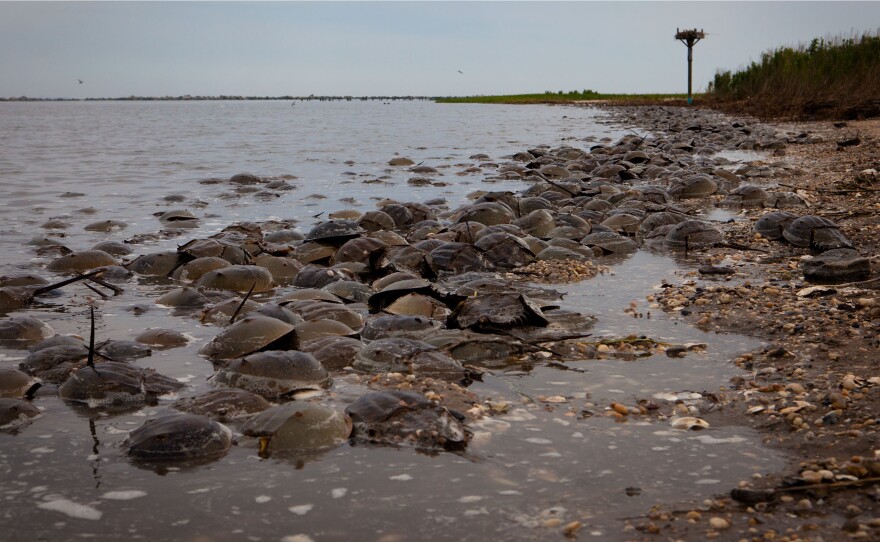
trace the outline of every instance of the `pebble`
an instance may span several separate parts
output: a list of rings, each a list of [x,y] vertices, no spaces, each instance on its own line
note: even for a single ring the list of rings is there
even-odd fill
[[[718,517],[712,517],[709,521],[709,526],[714,529],[719,530],[725,530],[730,527],[730,523],[726,519]]]

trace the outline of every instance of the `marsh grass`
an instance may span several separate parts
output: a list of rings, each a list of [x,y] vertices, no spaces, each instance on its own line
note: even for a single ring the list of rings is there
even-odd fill
[[[735,72],[718,71],[706,94],[710,105],[728,109],[737,109],[764,117],[777,117],[824,119],[833,118],[855,119],[880,115],[880,33],[859,36],[818,38],[794,48],[784,47],[762,54],[761,60]]]

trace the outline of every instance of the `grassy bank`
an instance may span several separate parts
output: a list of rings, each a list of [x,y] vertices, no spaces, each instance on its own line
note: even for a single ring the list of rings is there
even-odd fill
[[[585,101],[601,101],[615,103],[624,103],[634,105],[663,103],[670,104],[686,102],[686,94],[606,94],[588,90],[583,91],[555,92],[546,91],[539,94],[500,95],[494,96],[475,96],[440,98],[435,101],[439,103],[470,103],[493,104],[562,104]]]
[[[764,53],[760,60],[736,72],[719,71],[710,85],[707,97],[711,105],[719,108],[750,113],[763,117],[782,117],[812,119],[852,119],[880,116],[880,33],[844,38],[814,39],[809,45],[801,45],[796,48],[785,47]]]

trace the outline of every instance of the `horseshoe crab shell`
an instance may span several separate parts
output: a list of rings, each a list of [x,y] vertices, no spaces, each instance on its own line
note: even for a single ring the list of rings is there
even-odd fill
[[[334,263],[349,262],[358,262],[373,265],[378,259],[387,247],[385,243],[378,239],[367,237],[361,237],[347,240],[335,253],[331,261]]]
[[[769,197],[767,192],[759,187],[750,185],[746,185],[736,189],[726,196],[722,203],[723,205],[747,208],[760,207],[764,206]]]
[[[326,336],[304,343],[301,347],[302,351],[310,352],[329,371],[339,371],[351,365],[357,354],[364,345],[361,341],[350,337],[334,336]]]
[[[235,297],[204,308],[199,316],[199,320],[203,323],[209,323],[227,325],[230,319],[238,310],[237,320],[243,318],[248,314],[260,308],[260,304],[252,300],[248,299],[240,309],[243,299],[238,297]]]
[[[246,436],[258,438],[260,442],[260,456],[289,452],[312,452],[337,446],[348,438],[352,430],[350,418],[332,408],[320,404],[294,402],[268,409],[250,419],[241,429]]]
[[[109,254],[100,250],[87,250],[70,253],[55,259],[47,265],[47,270],[58,272],[85,272],[96,268],[114,265],[118,265],[118,261]]]
[[[203,275],[207,272],[228,267],[232,265],[228,261],[221,258],[220,257],[205,257],[197,258],[178,267],[171,273],[172,277],[182,280],[195,282]]]
[[[22,398],[34,382],[29,375],[17,369],[2,367],[0,370],[0,398]]]
[[[183,263],[183,260],[178,252],[162,252],[160,253],[151,253],[140,256],[125,266],[128,270],[140,275],[151,276],[169,276],[177,267]]]
[[[678,182],[668,190],[668,194],[679,199],[689,199],[707,197],[717,192],[718,186],[716,182],[706,175],[696,175]]]
[[[479,238],[473,246],[483,252],[488,261],[498,268],[503,269],[510,269],[524,266],[532,262],[535,258],[528,244],[520,238],[510,234],[498,232],[486,235]]]
[[[28,401],[16,398],[0,398],[0,431],[7,432],[14,432],[28,424],[35,418],[41,414],[40,410]]]
[[[425,261],[435,275],[440,276],[448,274],[459,274],[470,271],[483,271],[491,267],[488,261],[482,253],[473,246],[465,243],[450,242],[434,249],[425,257]]]
[[[510,223],[515,217],[513,211],[501,202],[485,202],[483,203],[477,203],[467,207],[462,211],[456,222],[460,223],[475,222],[483,224],[487,226]]]
[[[225,260],[234,265],[245,265],[251,263],[251,258],[249,253],[245,249],[238,245],[216,239],[196,239],[186,243],[178,248],[179,253],[189,258],[218,257]]]
[[[147,392],[145,386],[145,376],[143,370],[136,366],[119,362],[104,362],[90,366],[86,366],[74,371],[59,389],[59,396],[65,400],[87,405],[91,408],[122,406],[145,403],[147,398]]]
[[[306,242],[315,241],[322,241],[326,243],[341,243],[348,239],[359,236],[367,232],[357,224],[357,222],[351,220],[340,219],[336,220],[331,220],[320,223],[310,230],[305,239]]]
[[[225,386],[240,388],[268,398],[273,398],[304,390],[319,390],[329,388],[331,380],[326,370],[311,353],[299,351],[267,351],[252,354],[243,358],[230,361],[211,377],[214,382]]]
[[[315,288],[319,289],[333,282],[341,280],[347,280],[351,278],[348,274],[339,270],[311,264],[302,267],[293,281],[292,285],[300,288]]]
[[[300,342],[305,342],[315,340],[322,337],[331,336],[347,337],[348,336],[355,336],[358,334],[348,326],[340,322],[326,319],[320,319],[318,320],[306,321],[295,326],[295,332],[297,337]]]
[[[357,303],[366,303],[369,298],[375,291],[367,285],[357,281],[342,280],[327,285],[322,289],[348,302]]]
[[[539,307],[525,295],[517,293],[501,293],[494,292],[472,297],[468,297],[458,305],[450,318],[458,327],[480,329],[506,328],[524,325],[546,325],[547,321]]]
[[[361,333],[362,340],[371,341],[383,338],[400,337],[422,340],[429,335],[440,329],[443,324],[439,321],[417,316],[391,315],[380,316],[369,319]]]
[[[723,241],[723,236],[716,228],[709,223],[697,220],[686,220],[675,225],[670,229],[665,238],[665,241],[668,246],[678,248],[695,248],[709,246]]]
[[[635,242],[628,238],[612,232],[596,232],[586,236],[581,240],[581,244],[592,247],[598,247],[605,253],[626,253],[635,251],[638,248]]]
[[[453,381],[462,379],[464,375],[464,369],[459,363],[441,352],[435,347],[424,341],[404,338],[382,338],[374,341],[364,347],[358,354],[351,367],[360,372],[372,374],[376,373],[399,372],[405,374],[414,374],[419,377],[427,377]]]
[[[253,288],[253,292],[258,293],[270,290],[276,285],[268,269],[254,265],[233,265],[228,267],[207,272],[198,279],[197,285],[205,288],[247,292]]]
[[[191,287],[184,287],[171,290],[160,296],[156,301],[157,304],[169,307],[202,307],[209,302],[208,298],[196,289]]]
[[[271,254],[260,254],[254,260],[255,265],[262,267],[267,269],[276,284],[285,285],[290,283],[296,276],[304,264],[295,259],[270,255]]]
[[[783,231],[783,237],[793,245],[819,251],[825,251],[838,248],[853,248],[850,241],[838,228],[836,224],[827,218],[810,215],[805,215],[791,222]]]
[[[434,403],[418,393],[394,390],[370,393],[361,397],[345,409],[352,421],[352,439],[371,443],[394,445],[412,445],[420,449],[437,450],[441,449],[459,450],[465,447],[470,436],[460,421],[445,408]]]
[[[55,334],[54,330],[47,324],[38,319],[31,316],[17,316],[13,317],[0,318],[0,345],[9,346],[25,346],[50,337]]]
[[[210,417],[220,422],[236,421],[247,418],[271,407],[270,403],[260,395],[238,388],[225,388],[208,391],[195,397],[179,399],[170,405],[173,408],[198,415]]]
[[[367,211],[358,221],[358,226],[369,232],[373,232],[381,230],[393,230],[396,226],[394,219],[386,213],[381,211]]]
[[[180,332],[172,329],[154,328],[149,328],[136,336],[134,340],[140,343],[159,348],[173,348],[183,346],[187,344],[188,340],[186,336]]]
[[[213,360],[235,359],[257,351],[265,349],[269,350],[274,348],[285,349],[296,346],[296,339],[293,333],[294,326],[277,319],[262,315],[250,314],[244,318],[232,324],[199,350],[199,353],[208,357]]]
[[[754,226],[755,231],[765,238],[772,240],[780,240],[784,239],[783,232],[789,224],[798,218],[797,215],[784,211],[774,211],[762,215],[756,222]]]
[[[224,455],[232,445],[232,432],[225,426],[205,416],[180,412],[175,412],[162,415],[148,420],[141,426],[130,433],[123,444],[129,456],[136,459],[149,460],[178,460],[212,458]]]

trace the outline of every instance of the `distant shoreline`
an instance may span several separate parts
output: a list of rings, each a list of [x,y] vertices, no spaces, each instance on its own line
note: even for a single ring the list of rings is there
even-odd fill
[[[270,97],[248,96],[229,96],[225,95],[213,96],[198,96],[185,95],[181,96],[167,96],[159,97],[139,96],[117,97],[61,98],[34,98],[25,96],[15,97],[0,97],[0,102],[32,102],[107,101],[418,101],[435,101],[444,99],[443,97],[425,96],[294,96],[287,95]]]

